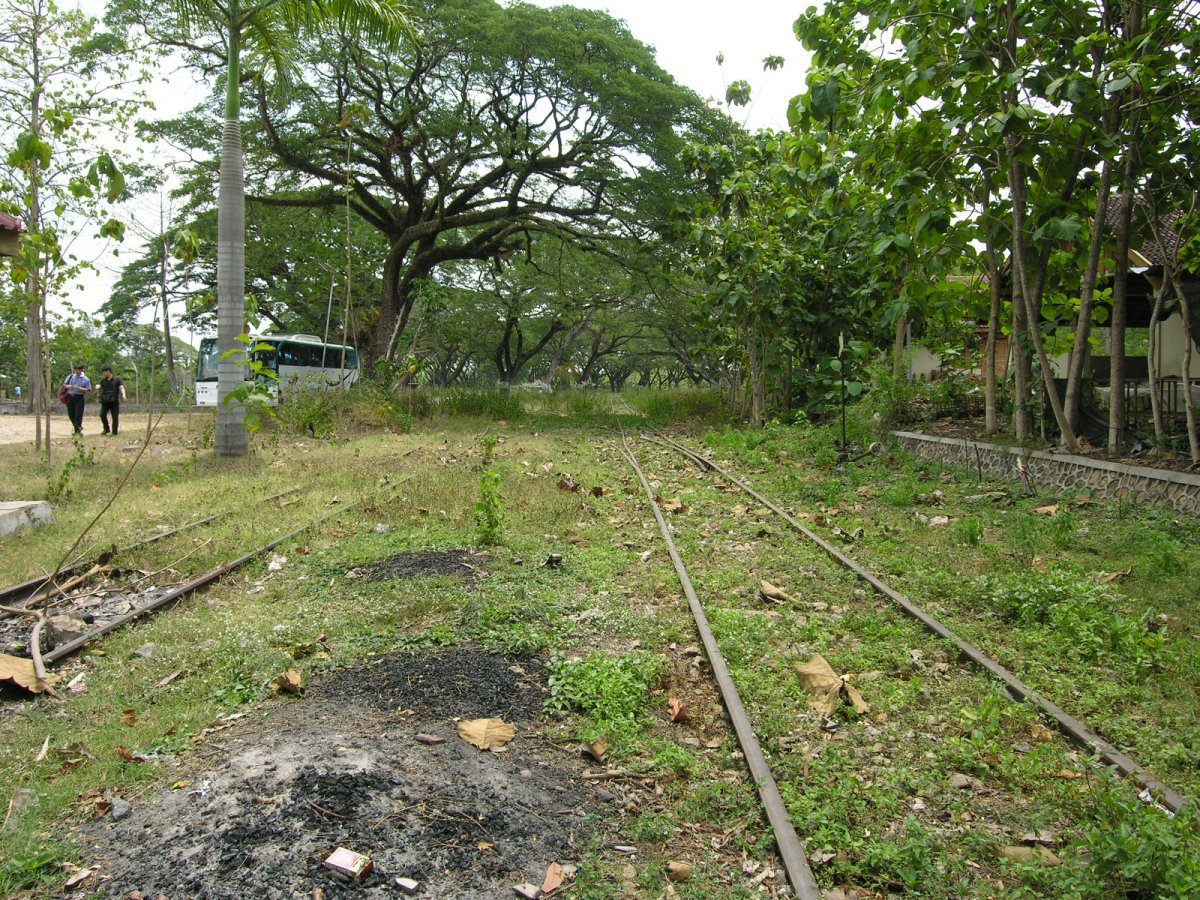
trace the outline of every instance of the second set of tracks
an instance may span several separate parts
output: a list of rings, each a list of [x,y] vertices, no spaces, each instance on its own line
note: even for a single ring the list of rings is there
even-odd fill
[[[994,659],[956,634],[946,625],[803,524],[781,506],[726,469],[660,432],[640,437],[678,455],[705,474],[715,474],[764,507],[835,562],[862,581],[931,634],[951,646],[958,656],[999,681],[1013,698],[1028,705],[1072,743],[1118,777],[1131,779],[1142,788],[1142,798],[1153,802],[1170,815],[1180,810],[1187,800],[1085,724],[1033,689]],[[820,900],[823,895],[813,877],[801,837],[797,833],[743,703],[708,622],[705,606],[694,588],[684,560],[678,550],[654,489],[640,463],[628,435],[621,433],[621,453],[636,474],[644,490],[681,583],[725,705],[774,834],[779,853],[792,888],[802,900]]]

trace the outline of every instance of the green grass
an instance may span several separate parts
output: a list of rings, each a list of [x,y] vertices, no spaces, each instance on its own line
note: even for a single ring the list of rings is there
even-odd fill
[[[666,860],[683,857],[695,865],[691,880],[671,886],[679,897],[758,897],[758,887],[741,867],[776,865],[756,795],[705,666],[683,651],[698,638],[644,498],[620,454],[604,397],[576,392],[510,417],[490,399],[472,398],[468,419],[427,411],[406,434],[340,424],[327,439],[273,425],[247,460],[219,461],[204,449],[205,417],[172,417],[84,548],[121,543],[220,509],[228,517],[137,551],[125,565],[194,574],[359,496],[368,502],[279,548],[289,562],[275,574],[257,561],[204,594],[103,641],[63,671],[85,674],[87,693],[30,702],[25,714],[0,720],[0,782],[38,792],[20,831],[0,835],[0,889],[61,885],[61,863],[77,857],[66,832],[87,811],[75,798],[99,786],[135,793],[161,780],[159,768],[122,759],[117,747],[173,758],[215,718],[273,702],[269,680],[289,665],[309,677],[376,652],[466,644],[539,655],[551,665],[551,705],[542,733],[561,747],[604,736],[620,773],[603,838],[638,844],[638,859],[614,859],[596,843],[580,860],[576,896],[663,895]],[[1194,812],[1168,820],[1042,729],[1034,715],[797,534],[654,444],[635,448],[665,497],[681,497],[689,508],[668,520],[797,827],[812,852],[820,885],[926,897],[1115,896],[1127,888],[1167,897],[1193,895],[1198,842]],[[804,427],[724,428],[712,397],[637,399],[667,418],[685,411],[717,456],[798,514],[820,514],[813,527],[1186,793],[1200,794],[1200,730],[1195,717],[1200,612],[1190,601],[1200,567],[1196,524],[1163,510],[1061,498],[1059,516],[1041,516],[1019,489],[891,456],[838,467],[831,432]],[[73,468],[53,525],[6,540],[0,582],[9,584],[52,566],[112,495],[131,458],[118,448],[85,438],[96,458]],[[488,471],[499,475],[504,532],[473,580],[444,577],[373,583],[345,578],[345,570],[408,549],[469,547],[477,540],[481,477]],[[843,705],[825,727],[809,706],[794,667],[818,652],[854,681],[872,707],[864,716]],[[998,850],[1027,830],[1058,831],[1058,869],[1020,867],[999,861]],[[44,491],[55,468],[16,452],[0,458],[0,475],[13,493]],[[48,735],[51,749],[83,742],[95,758],[65,770],[57,754],[32,762]],[[792,601],[769,604],[757,592],[764,578],[790,593]],[[687,704],[690,721],[670,722],[670,699]],[[948,784],[954,771],[976,779],[969,791]],[[576,493],[557,486],[566,473],[583,487]],[[302,490],[270,502],[262,498],[294,485]],[[158,648],[150,660],[133,652],[148,641]]]

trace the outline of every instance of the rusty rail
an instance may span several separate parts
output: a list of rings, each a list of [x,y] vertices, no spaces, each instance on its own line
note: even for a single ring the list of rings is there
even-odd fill
[[[704,458],[663,434],[655,440],[683,454],[705,470],[715,471],[778,515],[834,559],[900,607],[902,611],[932,632],[955,646],[961,655],[999,679],[1015,699],[1034,705],[1075,745],[1098,757],[1123,777],[1131,778],[1149,793],[1160,806],[1175,814],[1186,802],[1186,798],[1154,777],[1131,758],[1048,699],[1032,689],[1005,668],[959,636],[938,620],[808,528],[794,517],[740,479],[712,461]]]
[[[374,494],[370,494],[330,512],[231,561],[222,564],[193,580],[172,590],[148,604],[119,617],[92,631],[43,655],[44,662],[53,662],[78,650],[93,640],[184,596],[203,589],[253,559],[306,531],[337,515],[341,515],[365,503]],[[397,487],[413,477],[409,475],[388,487]]]
[[[23,582],[0,589],[0,605],[21,608],[37,599],[49,589],[51,596],[58,590],[49,576],[38,576]],[[189,523],[114,550],[111,554],[113,557],[171,537],[180,533],[215,521],[229,514],[229,510]],[[81,560],[60,570],[57,575],[70,577],[84,570],[90,562],[86,560]],[[302,490],[302,486],[295,486],[264,498],[260,502],[267,502]]]
[[[622,437],[624,454],[636,473],[645,491],[685,594],[723,700],[769,821],[773,829],[775,841],[789,881],[800,900],[822,900],[823,895],[816,883],[804,852],[803,845],[797,834],[743,704],[709,625],[705,611],[696,593],[648,482],[627,441]]]

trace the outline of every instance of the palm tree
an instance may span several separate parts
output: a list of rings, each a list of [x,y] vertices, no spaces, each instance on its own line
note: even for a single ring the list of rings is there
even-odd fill
[[[219,174],[217,272],[219,369],[217,419],[214,446],[218,456],[243,456],[250,449],[242,404],[227,400],[243,380],[238,338],[245,330],[244,297],[245,275],[244,182],[240,119],[242,51],[254,52],[277,77],[286,81],[293,72],[290,50],[303,30],[329,21],[373,43],[393,43],[409,30],[409,21],[397,0],[182,0],[170,0],[183,28],[190,32],[219,32],[227,43],[227,86]]]

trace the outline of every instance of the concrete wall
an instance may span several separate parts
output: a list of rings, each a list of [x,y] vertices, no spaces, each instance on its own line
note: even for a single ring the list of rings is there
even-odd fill
[[[1156,503],[1168,506],[1179,512],[1200,517],[1200,476],[1167,470],[1125,465],[1075,456],[938,437],[910,432],[894,432],[895,436],[903,449],[919,457],[974,472],[982,469],[984,476],[1016,481],[1028,480],[1030,485],[1057,490],[1066,489],[1084,491],[1098,497],[1126,499],[1136,503]]]

